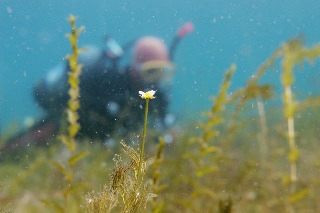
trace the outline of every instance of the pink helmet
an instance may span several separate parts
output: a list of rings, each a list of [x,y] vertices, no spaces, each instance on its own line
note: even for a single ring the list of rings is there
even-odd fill
[[[161,39],[151,36],[145,36],[138,40],[135,45],[133,50],[132,63],[132,67],[139,72],[146,81],[156,81],[164,77],[164,71],[168,68],[172,68],[173,66],[169,59],[169,55],[167,47]]]

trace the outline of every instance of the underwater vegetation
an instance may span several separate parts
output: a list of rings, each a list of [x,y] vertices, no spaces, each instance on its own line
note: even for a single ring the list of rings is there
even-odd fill
[[[75,174],[74,167],[78,162],[89,154],[88,150],[77,152],[77,144],[75,140],[76,135],[80,129],[80,125],[78,122],[79,116],[77,111],[80,107],[80,103],[79,99],[80,93],[80,87],[79,89],[81,70],[81,65],[78,64],[78,57],[82,49],[77,48],[77,42],[79,35],[83,29],[83,26],[77,29],[75,24],[76,18],[71,15],[68,20],[71,26],[71,34],[67,34],[71,44],[72,54],[67,56],[70,66],[69,77],[68,81],[70,88],[68,92],[69,96],[69,100],[67,104],[67,120],[69,124],[68,129],[68,134],[59,136],[60,139],[66,147],[68,151],[68,159],[66,159],[65,165],[55,160],[50,163],[63,175],[65,180],[67,183],[64,187],[63,194],[64,198],[62,204],[53,200],[43,199],[42,202],[49,206],[51,206],[59,212],[65,212],[65,209],[68,209],[70,197],[75,193],[72,192],[80,188],[86,188],[88,184],[81,180],[75,180]]]
[[[296,96],[297,90],[294,86],[296,69],[313,62],[320,57],[320,45],[309,47],[304,46],[301,37],[294,38],[283,44],[258,68],[243,88],[229,92],[233,75],[236,71],[236,65],[232,64],[226,72],[217,95],[212,98],[212,108],[202,114],[206,117],[194,123],[181,124],[183,131],[176,135],[172,144],[165,144],[164,138],[150,139],[147,134],[147,130],[150,135],[157,130],[148,127],[148,109],[156,95],[154,91],[136,91],[144,105],[145,114],[141,138],[139,132],[118,140],[117,154],[101,144],[86,140],[77,141],[76,136],[80,128],[77,112],[81,106],[78,102],[81,66],[77,61],[78,53],[83,50],[76,45],[82,28],[77,29],[75,24],[76,18],[72,15],[69,19],[72,33],[68,35],[72,49],[72,54],[68,56],[71,69],[69,74],[70,96],[66,114],[68,127],[61,127],[60,134],[50,147],[34,147],[25,151],[20,157],[20,161],[5,160],[0,163],[0,212],[155,212],[215,212],[220,213],[245,212],[320,212],[320,184],[319,177],[320,173],[319,144],[320,97],[306,97],[301,100]],[[277,93],[272,82],[268,83],[263,78],[275,70],[280,73],[279,80],[282,86],[281,94]],[[269,107],[265,104],[274,99],[282,100],[281,107]]]

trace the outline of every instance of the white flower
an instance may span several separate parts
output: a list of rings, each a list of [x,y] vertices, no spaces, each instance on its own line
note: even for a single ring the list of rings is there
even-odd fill
[[[154,95],[156,92],[157,91],[151,90],[147,92],[139,91],[140,97],[143,99],[154,99],[155,98]]]

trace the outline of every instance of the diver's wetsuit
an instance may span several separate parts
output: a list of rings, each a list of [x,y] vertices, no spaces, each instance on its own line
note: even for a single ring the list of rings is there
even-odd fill
[[[131,131],[140,127],[143,121],[145,103],[139,96],[138,92],[148,90],[139,76],[132,71],[130,67],[122,67],[115,69],[107,64],[108,58],[103,53],[103,51],[97,52],[95,49],[94,53],[86,53],[85,56],[79,58],[79,63],[83,65],[82,72],[80,76],[80,98],[79,120],[81,128],[78,136],[87,136],[91,138],[99,138],[103,139],[109,136],[116,135],[122,136]],[[47,112],[48,118],[58,123],[66,108],[67,102],[69,98],[67,92],[69,87],[67,82],[69,66],[66,64],[59,69],[55,69],[51,73],[34,88],[34,96],[37,102]],[[155,99],[150,102],[149,114],[155,123],[163,127],[168,104],[167,94],[155,85],[152,90],[157,90]]]

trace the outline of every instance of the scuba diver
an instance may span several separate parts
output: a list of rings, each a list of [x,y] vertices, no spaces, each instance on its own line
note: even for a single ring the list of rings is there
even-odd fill
[[[82,67],[80,78],[80,108],[78,111],[79,116],[80,130],[77,137],[85,137],[104,140],[116,135],[121,137],[142,126],[144,111],[144,106],[138,94],[138,91],[156,90],[156,99],[153,100],[149,108],[150,122],[158,129],[162,130],[168,128],[173,122],[172,116],[168,112],[168,108],[170,92],[170,80],[172,77],[174,68],[173,59],[173,55],[179,42],[188,34],[193,31],[193,24],[189,22],[179,28],[169,48],[165,44],[161,39],[151,36],[146,36],[121,46],[110,36],[106,36],[104,48],[100,48],[89,46],[79,55],[78,62]],[[56,136],[60,125],[62,116],[65,116],[65,111],[69,97],[68,92],[69,86],[68,81],[69,63],[66,59],[65,61],[49,71],[45,77],[34,87],[33,94],[36,102],[46,113],[45,117],[36,123],[30,128],[11,139],[7,141],[2,150],[10,150],[23,147],[30,143],[40,144],[44,141],[51,137],[52,138]],[[130,48],[132,48],[132,54],[130,63],[126,66],[119,63]]]

